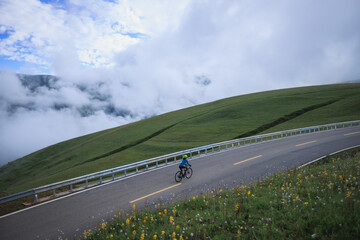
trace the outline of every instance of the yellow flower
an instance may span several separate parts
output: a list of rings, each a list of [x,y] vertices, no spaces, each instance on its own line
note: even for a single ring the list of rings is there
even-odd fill
[[[145,238],[145,234],[143,232],[140,237],[140,240],[144,240]]]
[[[152,215],[150,219],[152,221],[154,221],[154,219]]]
[[[136,231],[135,230],[131,233],[134,235],[136,235]]]
[[[155,234],[153,237],[154,240],[158,239],[157,238],[157,235]]]
[[[308,202],[304,202],[305,206],[306,205],[310,204]]]
[[[164,209],[164,214],[167,214],[167,209]]]
[[[178,240],[183,240],[185,239],[181,236],[183,235],[180,235],[180,239]]]
[[[197,198],[193,197],[193,201],[194,200]]]
[[[126,224],[129,225],[130,223],[130,219],[128,217],[126,220]]]
[[[137,210],[136,209],[136,205],[134,203],[133,205],[133,211]]]
[[[179,229],[181,227],[178,225],[177,224],[176,229]]]
[[[106,224],[104,222],[101,226],[102,229],[104,230],[106,226]]]
[[[162,214],[162,212],[161,212],[158,213],[160,217]]]
[[[249,191],[248,190],[247,195],[250,196],[251,192]]]
[[[176,213],[176,211],[175,207],[172,211],[173,215],[177,214]]]
[[[284,187],[282,187],[281,190],[284,190]]]
[[[174,219],[171,215],[170,217],[170,223],[173,223],[174,221]]]
[[[237,211],[239,210],[239,206],[238,202],[235,206],[234,210]]]
[[[164,235],[165,233],[165,231],[161,231],[161,235]]]
[[[174,238],[176,237],[176,233],[174,231],[172,234],[173,239]]]
[[[110,238],[113,238],[113,234],[112,235],[111,233]]]
[[[351,191],[348,191],[346,195],[346,198],[349,198],[351,195]]]
[[[296,200],[299,200],[299,198],[300,197],[296,196]]]

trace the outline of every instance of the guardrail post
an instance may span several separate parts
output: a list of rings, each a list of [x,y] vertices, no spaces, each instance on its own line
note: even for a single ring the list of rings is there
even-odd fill
[[[207,147],[205,150],[205,155],[207,155]]]
[[[176,163],[176,155],[174,158],[174,162]]]
[[[125,168],[124,172],[125,178],[127,176],[127,172]]]
[[[138,173],[138,165],[136,168],[136,173]]]
[[[53,196],[56,196],[56,192],[54,188],[53,191]]]
[[[73,190],[73,186],[74,185],[70,184],[70,189],[71,193]]]
[[[156,161],[156,168],[158,168],[158,161]]]
[[[102,176],[100,176],[100,184],[102,184]]]
[[[114,182],[114,171],[112,174],[112,179]]]
[[[214,151],[214,147],[212,147],[212,154]]]
[[[34,190],[35,200],[35,202],[38,202],[38,196],[36,192],[36,190]]]
[[[228,144],[224,145],[226,146],[225,148],[227,151],[228,147]],[[219,146],[219,148],[220,148],[220,147]]]
[[[88,179],[86,179],[85,186],[85,188],[88,188]]]
[[[148,170],[148,164],[146,164],[146,170]]]

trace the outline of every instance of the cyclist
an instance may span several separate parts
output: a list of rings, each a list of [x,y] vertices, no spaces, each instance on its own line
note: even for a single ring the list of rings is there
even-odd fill
[[[183,169],[187,167],[186,166],[192,167],[191,166],[188,161],[187,158],[189,156],[185,155],[184,156],[184,157],[182,161],[179,165],[180,170],[183,176],[185,176],[185,172],[183,172]]]

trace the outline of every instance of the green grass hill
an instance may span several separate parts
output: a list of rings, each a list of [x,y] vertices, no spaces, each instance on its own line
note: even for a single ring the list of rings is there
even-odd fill
[[[355,120],[360,119],[360,84],[339,84],[278,90],[244,95],[228,98],[168,113],[126,125],[83,136],[53,145],[16,160],[0,168],[0,192],[5,195],[106,169],[193,147],[236,138],[263,133],[328,123]]]

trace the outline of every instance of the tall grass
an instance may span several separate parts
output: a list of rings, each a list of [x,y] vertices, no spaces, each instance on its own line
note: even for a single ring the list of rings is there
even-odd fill
[[[317,163],[301,168],[278,173],[250,186],[238,186],[233,189],[214,189],[210,192],[201,196],[195,196],[170,205],[158,205],[156,209],[148,209],[139,212],[134,204],[132,213],[119,212],[111,223],[104,222],[95,230],[91,230],[83,232],[83,239],[204,239],[357,239],[360,235],[360,192],[359,188],[360,170],[360,148],[324,159]]]

